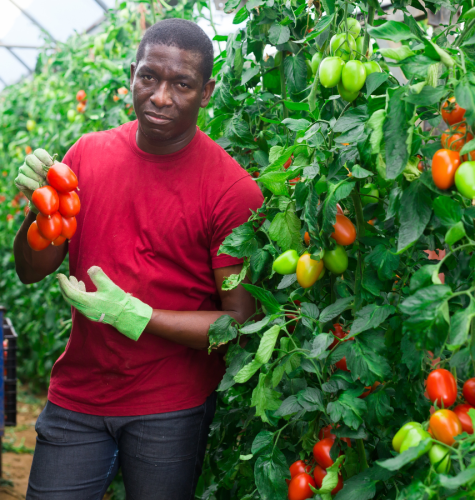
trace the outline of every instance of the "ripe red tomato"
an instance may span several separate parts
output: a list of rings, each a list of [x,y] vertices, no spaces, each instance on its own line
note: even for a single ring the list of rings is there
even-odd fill
[[[62,217],[63,226],[62,227],[61,236],[63,236],[67,239],[69,240],[72,238],[76,231],[77,227],[77,222],[75,217]]]
[[[77,188],[78,184],[78,180],[74,172],[66,165],[62,163],[54,163],[49,169],[46,177],[49,184],[59,192],[68,192],[73,190]]]
[[[124,95],[128,94],[128,89],[124,87],[120,87],[122,88],[119,88],[117,92],[119,93],[117,94]]]
[[[293,185],[297,184],[300,180],[300,176],[297,177],[293,179],[289,180],[289,184],[292,185]]]
[[[286,171],[290,166],[292,162],[293,158],[293,154],[284,164],[283,166]]]
[[[336,214],[336,222],[334,226],[334,232],[330,235],[338,244],[343,246],[350,245],[355,241],[356,237],[356,231],[355,227],[351,221],[346,216],[341,214]]]
[[[441,143],[443,148],[448,149],[459,152],[465,144],[473,139],[473,135],[467,131],[465,124],[459,124],[455,129],[451,130],[449,129],[444,132],[441,137]]]
[[[372,390],[372,386],[365,386],[365,391],[357,398],[363,399],[365,398],[370,394]]]
[[[463,395],[465,399],[470,405],[475,406],[475,378],[471,378],[466,381],[463,386]]]
[[[30,247],[35,251],[39,251],[43,250],[48,247],[52,243],[41,235],[38,229],[37,223],[35,220],[30,226],[27,233],[27,240]]]
[[[258,178],[260,174],[258,171],[254,171],[252,174],[252,175],[254,178]]]
[[[32,195],[32,201],[35,206],[42,214],[47,215],[51,215],[58,211],[59,205],[59,199],[58,195],[56,191],[53,187],[47,185],[39,188],[34,191]]]
[[[455,173],[461,162],[460,156],[458,152],[445,149],[439,149],[434,155],[432,159],[432,175],[435,185],[440,189],[445,190],[451,187],[454,183]]]
[[[317,488],[321,489],[323,481],[323,480],[326,475],[327,475],[327,471],[323,469],[318,465],[317,464],[314,470],[314,477]],[[341,474],[339,474],[338,477],[338,481],[337,485],[331,492],[332,495],[334,495],[338,492],[343,488],[343,480]]]
[[[430,418],[430,427],[436,439],[447,445],[452,446],[455,441],[454,437],[462,433],[462,426],[460,420],[454,412],[446,409],[435,411]]]
[[[473,425],[470,417],[467,412],[471,409],[475,409],[471,405],[467,404],[462,404],[455,407],[453,411],[456,414],[460,421],[463,431],[469,434],[473,434]]]
[[[63,244],[66,240],[66,238],[65,237],[60,235],[60,236],[57,237],[52,243],[53,246],[59,246]]]
[[[333,445],[335,440],[332,438],[324,438],[315,444],[313,448],[313,454],[314,458],[318,465],[325,469],[329,467],[334,463],[330,456],[330,451]]]
[[[307,465],[304,461],[300,460],[298,460],[291,465],[289,469],[290,470],[291,478],[293,478],[300,474],[305,473],[309,473],[311,469],[311,465]]]
[[[343,331],[342,327],[339,323],[335,323],[337,324],[334,324],[332,329],[330,329],[334,336],[338,338],[338,339],[342,339],[346,336],[348,332]],[[332,343],[328,348],[328,350],[330,350],[340,343],[337,339],[334,339]]]
[[[85,98],[86,100],[86,92],[83,90],[79,90],[76,95],[77,102],[78,101],[84,101]]]
[[[335,366],[340,369],[344,371],[350,372],[350,371],[347,366],[346,357],[343,357],[342,359],[335,363]]]
[[[287,328],[289,333],[293,333],[295,329],[298,322],[297,316],[292,314],[287,314],[286,317],[287,321],[292,320],[296,320],[291,323],[287,325]]]
[[[314,495],[312,491],[309,486],[309,484],[315,487],[315,482],[313,477],[306,473],[302,473],[291,479],[288,490],[288,496],[289,500],[305,500],[313,497]]]
[[[332,433],[333,424],[330,424],[325,427],[321,429],[317,437],[321,440],[326,438],[330,438],[334,440],[336,439],[336,435]],[[350,438],[341,438],[341,442],[342,441],[346,442],[349,447],[351,447],[351,442]],[[339,425],[336,426],[339,427]]]
[[[427,379],[427,391],[431,401],[441,407],[447,408],[453,405],[457,397],[457,384],[455,378],[448,370],[442,369],[436,369],[430,373]]]
[[[79,197],[75,191],[72,191],[64,193],[58,193],[59,199],[59,212],[65,217],[71,217],[75,216],[79,213],[80,209],[80,201]]]
[[[462,108],[455,102],[455,98],[451,96],[443,105],[441,111],[442,117],[445,122],[450,125],[456,124],[461,122],[464,118],[466,110]]]
[[[60,236],[62,229],[62,218],[60,212],[55,212],[54,214],[48,217],[40,213],[37,216],[36,220],[39,232],[45,238],[50,241],[54,241],[56,238]]]

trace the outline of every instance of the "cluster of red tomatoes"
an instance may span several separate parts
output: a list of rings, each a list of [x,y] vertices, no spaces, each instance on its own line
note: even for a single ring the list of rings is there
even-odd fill
[[[46,179],[48,184],[38,188],[32,193],[32,202],[39,211],[36,220],[31,224],[27,234],[27,239],[30,247],[36,251],[42,251],[50,245],[58,246],[71,239],[76,231],[77,225],[76,216],[80,209],[80,202],[78,194],[74,191],[78,186],[78,181],[76,175],[66,164],[55,162],[49,167],[45,167],[47,171]]]
[[[450,127],[442,135],[441,140],[442,148],[435,153],[432,159],[432,175],[435,185],[442,190],[446,190],[450,188],[455,184],[458,191],[464,196],[470,199],[475,199],[475,151],[472,151],[468,154],[461,156],[460,152],[465,144],[473,140],[473,136],[468,125],[464,119],[465,115],[465,109],[461,108],[453,97],[444,103],[441,112],[443,118]]]
[[[438,473],[447,473],[451,467],[450,452],[450,447],[457,445],[455,437],[465,432],[473,435],[473,423],[468,413],[470,409],[475,409],[475,378],[471,378],[464,383],[462,393],[467,403],[457,405],[453,410],[447,409],[456,402],[458,392],[456,378],[447,370],[441,368],[432,371],[429,375],[426,382],[427,390],[426,394],[435,405],[441,409],[433,410],[426,431],[423,425],[417,422],[410,422],[404,425],[396,434],[393,439],[393,448],[399,453],[416,446],[425,439],[432,438],[439,442],[435,443],[431,442],[421,450],[416,458],[428,452],[430,461]]]
[[[78,103],[76,108],[78,113],[84,113],[86,108],[87,102],[87,98],[86,100],[87,95],[85,91],[83,90],[79,90],[76,95],[76,99]]]

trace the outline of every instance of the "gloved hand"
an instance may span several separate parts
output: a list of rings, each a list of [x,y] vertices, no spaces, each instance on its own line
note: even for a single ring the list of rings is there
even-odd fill
[[[109,324],[126,336],[134,340],[138,339],[150,320],[153,309],[149,306],[122,290],[109,279],[100,267],[94,266],[88,270],[89,276],[97,288],[97,292],[86,292],[85,284],[72,276],[68,279],[64,274],[57,275],[61,292],[67,303],[71,305],[90,320]]]
[[[46,184],[46,176],[48,167],[53,164],[53,160],[45,150],[41,149],[36,149],[33,154],[29,155],[25,158],[25,162],[19,169],[19,174],[14,182],[17,187],[28,199],[30,201],[29,206],[34,213],[38,213],[38,211],[31,201],[31,198],[33,191]]]

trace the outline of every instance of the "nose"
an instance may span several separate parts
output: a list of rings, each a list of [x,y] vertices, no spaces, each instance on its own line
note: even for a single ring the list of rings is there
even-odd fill
[[[171,88],[167,81],[161,81],[156,88],[150,99],[154,106],[158,108],[170,107],[173,103],[171,93]]]

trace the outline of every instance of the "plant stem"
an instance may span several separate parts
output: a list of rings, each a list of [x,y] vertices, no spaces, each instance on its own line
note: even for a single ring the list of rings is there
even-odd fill
[[[475,20],[470,20],[472,21],[467,22],[463,31],[454,44],[455,47],[459,47],[461,43],[467,35],[471,30],[475,24]]]
[[[357,224],[357,237],[359,241],[364,236],[365,232],[364,225],[365,224],[364,219],[362,206],[360,198],[358,194],[359,188],[359,182],[357,182],[356,189],[352,193],[352,199],[354,204]],[[355,307],[354,309],[355,313],[361,308],[362,304],[361,295],[360,291],[363,272],[363,259],[360,247],[358,247],[358,253],[357,266],[355,276]]]
[[[280,67],[280,79],[281,89],[282,101],[286,101],[286,91],[285,78],[284,65],[285,55],[285,51],[281,51],[282,57]],[[284,119],[288,117],[288,111],[284,103],[282,103],[283,111],[283,117]]]
[[[363,440],[362,438],[354,440],[356,441],[356,445],[357,451],[361,466],[359,471],[363,471],[368,468],[368,464],[366,458],[365,450]]]
[[[470,332],[471,337],[470,342],[470,352],[472,359],[472,363],[474,371],[475,369],[475,321],[473,317],[471,321]]]
[[[365,32],[363,48],[363,55],[366,56],[367,51],[368,51],[370,39],[370,35],[368,31],[368,26],[372,26],[373,24],[375,12],[375,7],[369,6],[368,9],[368,13],[365,25]]]
[[[156,21],[156,17],[154,5],[154,0],[149,0],[150,5],[152,14],[153,22],[155,25]]]

